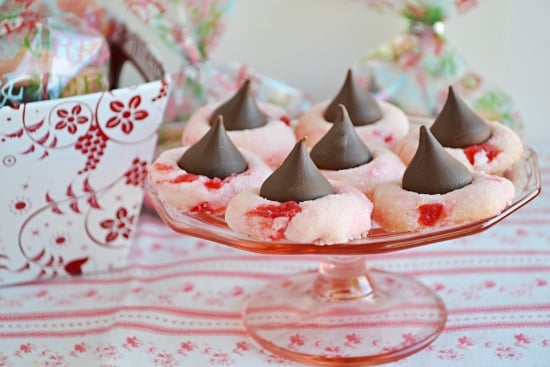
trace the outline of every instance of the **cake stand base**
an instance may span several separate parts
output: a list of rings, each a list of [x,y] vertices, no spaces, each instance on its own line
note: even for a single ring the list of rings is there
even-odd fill
[[[441,332],[445,325],[447,314],[444,304],[436,293],[417,281],[406,276],[367,268],[363,256],[328,256],[321,263],[319,270],[288,276],[269,285],[251,296],[243,311],[243,321],[249,335],[262,347],[278,356],[302,363],[320,366],[366,366],[392,362],[408,356],[428,346]]]

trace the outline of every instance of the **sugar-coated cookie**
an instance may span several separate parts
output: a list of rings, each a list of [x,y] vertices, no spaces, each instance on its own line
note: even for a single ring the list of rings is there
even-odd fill
[[[234,195],[243,191],[260,187],[262,183],[271,173],[271,169],[256,155],[241,148],[236,148],[226,135],[221,118],[206,135],[194,145],[170,149],[160,154],[151,166],[149,173],[149,179],[155,190],[160,200],[181,211],[195,213],[204,213],[222,216],[229,201]]]
[[[430,128],[433,135],[450,154],[472,170],[476,170],[492,174],[502,175],[521,158],[523,151],[522,142],[518,135],[511,129],[498,122],[492,121],[485,121],[469,108],[461,98],[454,93],[453,89],[449,87],[449,92],[445,105]],[[409,163],[416,151],[418,144],[418,130],[413,130],[404,138],[395,150],[405,164]]]
[[[319,171],[311,160],[307,149],[302,139],[295,147],[279,168],[268,177],[259,189],[246,191],[235,196],[228,204],[225,216],[229,228],[255,239],[267,241],[274,240],[285,240],[294,242],[324,245],[346,242],[366,236],[371,227],[372,202],[362,193],[353,187],[341,182],[327,180]]]
[[[402,180],[380,185],[375,190],[373,200],[374,205],[373,218],[385,230],[394,232],[415,231],[436,227],[469,223],[496,215],[506,208],[513,198],[515,189],[513,183],[506,178],[481,172],[472,172],[445,150],[426,127],[421,126],[418,149],[405,171]]]

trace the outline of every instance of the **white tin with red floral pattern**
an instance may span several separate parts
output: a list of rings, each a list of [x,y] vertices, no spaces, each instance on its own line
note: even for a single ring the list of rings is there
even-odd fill
[[[0,198],[0,284],[10,284],[54,277],[109,270],[124,265],[140,211],[144,192],[143,187],[147,166],[153,155],[157,140],[157,133],[166,107],[169,84],[166,80],[158,80],[130,88],[121,88],[106,92],[0,108],[0,179],[2,191]],[[133,48],[144,54],[143,48],[135,47],[138,41],[123,30],[118,35],[131,60]],[[150,53],[142,62],[136,59],[138,69],[152,65]]]

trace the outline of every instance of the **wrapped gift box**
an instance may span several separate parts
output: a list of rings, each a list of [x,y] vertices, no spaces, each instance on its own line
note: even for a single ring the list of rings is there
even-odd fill
[[[147,167],[153,155],[168,98],[170,83],[162,64],[143,41],[133,34],[123,24],[115,23],[109,37],[111,56],[111,83],[113,87],[110,91],[42,101],[0,108],[0,178],[4,193],[0,198],[0,285],[109,270],[124,265],[142,204]],[[122,65],[129,60],[146,80],[143,84],[125,88],[116,88]]]

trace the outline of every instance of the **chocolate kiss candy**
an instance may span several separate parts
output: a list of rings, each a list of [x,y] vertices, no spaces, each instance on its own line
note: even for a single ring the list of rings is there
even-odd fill
[[[455,95],[452,87],[449,87],[448,96],[444,106],[430,129],[431,132],[435,137],[444,147],[457,148],[465,148],[471,145],[483,143],[491,136],[491,130],[487,123],[472,110],[467,105],[460,97]]]
[[[318,168],[329,170],[339,170],[351,168],[359,166],[369,162],[373,158],[368,148],[360,138],[356,132],[348,113],[344,105],[339,105],[340,116],[334,123],[330,130],[322,137],[312,149],[310,153],[311,158]]]
[[[217,108],[212,114],[209,121],[212,126],[218,115],[223,115],[226,130],[241,130],[257,128],[263,126],[268,122],[266,118],[259,108],[254,98],[250,92],[250,80],[247,80],[240,88],[235,95]]]
[[[244,157],[229,138],[224,127],[223,119],[220,115],[216,121],[205,135],[197,142],[186,150],[180,158],[177,165],[182,169],[190,173],[206,176],[210,178],[219,178],[223,179],[233,174],[241,173],[247,170],[248,164]]]
[[[265,180],[260,189],[260,196],[270,200],[281,202],[293,201],[298,202],[316,199],[334,193],[333,187],[317,168],[311,159],[304,143],[304,138],[295,144],[295,146],[280,166]]]
[[[422,194],[443,194],[464,187],[472,182],[472,175],[466,167],[447,152],[424,125],[420,129],[419,145],[417,151],[404,173],[402,180],[402,185],[403,189]]]
[[[367,92],[362,89],[353,78],[352,70],[349,68],[345,81],[340,90],[325,110],[324,117],[327,121],[332,122],[337,120],[340,112],[338,106],[341,104],[345,105],[352,121],[355,126],[360,126],[374,123],[382,117],[382,112],[376,100]]]

